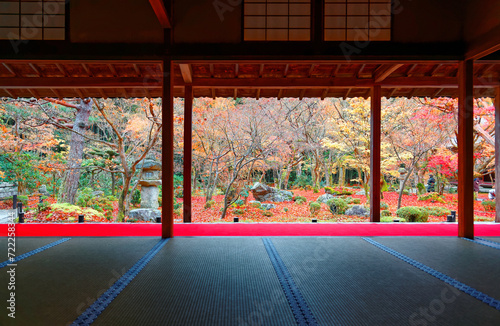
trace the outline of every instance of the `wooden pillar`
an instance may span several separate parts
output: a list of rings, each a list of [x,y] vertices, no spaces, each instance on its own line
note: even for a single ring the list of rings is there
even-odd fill
[[[473,60],[466,60],[459,63],[459,71],[458,76],[459,80],[458,117],[458,236],[473,239],[474,237],[474,215],[473,170],[473,156],[474,152],[473,135]]]
[[[370,182],[370,222],[380,222],[380,192],[381,188],[380,184],[381,176],[380,165],[381,153],[381,87],[378,85],[372,87],[371,102],[370,100],[371,108],[371,130],[370,153],[370,175],[371,173]]]
[[[185,85],[184,112],[184,143],[183,176],[183,219],[184,223],[191,223],[192,209],[192,133],[192,116],[193,94],[193,90],[191,85]]]
[[[173,224],[174,186],[173,172],[174,170],[174,117],[173,94],[173,87],[172,60],[169,58],[163,60],[163,73],[162,104],[162,238],[173,238]]]
[[[496,91],[495,104],[495,164],[495,191],[498,192],[500,185],[500,87],[497,87]],[[500,224],[500,198],[497,193],[496,200],[496,215],[495,222]]]

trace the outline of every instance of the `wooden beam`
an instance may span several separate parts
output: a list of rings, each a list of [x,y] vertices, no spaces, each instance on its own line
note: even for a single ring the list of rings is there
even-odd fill
[[[11,66],[4,62],[2,63],[5,68],[10,72],[8,73],[12,73],[10,74],[15,77],[18,76],[18,75],[12,67],[9,67]]]
[[[173,213],[174,197],[174,181],[173,177],[174,165],[174,116],[173,93],[173,67],[171,59],[167,58],[163,62],[162,117],[163,115],[162,138],[162,190],[163,194],[162,213],[162,238],[173,238],[173,227],[174,217]]]
[[[59,63],[56,63],[55,65],[61,73],[64,76],[62,77],[66,77],[67,75],[67,73],[63,66]]]
[[[155,13],[160,24],[164,29],[168,29],[171,28],[171,25],[169,16],[164,4],[163,0],[149,0],[150,3]]]
[[[81,64],[83,68],[88,75],[89,77],[93,77],[94,76],[92,72],[90,70],[88,66],[84,63]]]
[[[441,88],[437,90],[432,94],[431,98],[436,98],[440,92],[444,90],[444,88],[443,88]]]
[[[119,87],[136,88],[142,88],[146,87],[151,88],[161,88],[161,81],[153,79],[145,79],[141,77],[42,77],[38,78],[28,77],[0,77],[0,87],[4,86],[10,88],[35,88],[39,89],[46,88],[58,88],[62,89],[73,88],[115,88]]]
[[[321,98],[321,100],[324,100],[326,97],[329,91],[329,89],[327,88],[325,88],[322,93]]]
[[[366,64],[361,64],[361,65],[358,69],[354,76],[357,78],[360,78],[360,75],[364,68],[365,68]]]
[[[285,67],[283,75],[284,78],[286,78],[288,73],[289,68],[289,64],[286,64]]]
[[[114,77],[117,77],[118,75],[118,74],[115,67],[114,68],[113,64],[109,64],[107,65]]]
[[[259,78],[262,78],[263,73],[264,69],[264,64],[260,64],[259,71]]]
[[[216,92],[215,88],[211,88],[211,94],[213,99],[216,99]]]
[[[37,99],[41,98],[40,97],[38,93],[33,89],[28,89],[28,91],[32,96],[33,97]]]
[[[277,97],[278,100],[280,100],[282,96],[282,93],[283,89],[279,89]]]
[[[394,94],[398,89],[399,88],[393,88],[390,93],[388,97],[388,98],[392,98]]]
[[[300,92],[299,96],[299,100],[302,100],[305,94],[306,90],[307,89],[302,89]]]
[[[372,94],[370,103],[371,103],[371,120],[370,159],[370,222],[380,222],[380,212],[381,170],[380,168],[381,164],[381,86],[374,86],[371,90]]]
[[[407,69],[406,76],[408,77],[412,76],[412,73],[414,69],[419,65],[415,64],[412,64],[408,70]]]
[[[256,99],[259,100],[260,99],[260,95],[261,89],[257,89],[256,95]]]
[[[133,64],[134,71],[136,72],[136,76],[139,77],[141,76],[141,74],[140,70],[137,65],[138,64]]]
[[[459,99],[458,122],[458,220],[458,236],[473,239],[474,237],[474,219],[473,164],[474,145],[473,138],[473,60],[460,61],[459,68]]]
[[[107,96],[104,92],[102,88],[98,88],[98,90],[102,98],[105,99],[107,98]]]
[[[179,69],[180,67],[182,77],[185,83],[187,84],[191,84],[192,82],[192,68],[190,64],[179,64]]]
[[[488,32],[481,36],[476,38],[472,41],[467,44],[467,50],[465,54],[465,59],[470,60],[475,60],[480,59],[486,56],[495,52],[500,51],[500,24],[498,26],[492,29]]]
[[[51,89],[51,90],[55,95],[55,97],[59,99],[63,99],[63,98],[57,89]]]
[[[29,65],[32,69],[37,75],[37,77],[43,77],[43,75],[40,71],[33,63],[29,63]]]
[[[436,64],[430,71],[428,74],[428,76],[432,76],[430,77],[434,76],[435,72],[440,68],[441,68],[442,64]]]
[[[3,90],[10,96],[8,97],[14,98],[15,98],[15,97],[12,92],[5,88]]]
[[[348,88],[347,93],[346,91],[345,99],[347,99],[352,89],[353,88]]]
[[[388,77],[395,71],[400,68],[404,64],[396,64],[392,65],[383,66],[385,65],[383,65],[378,68],[377,69],[374,73],[374,80],[376,83],[380,83]]]
[[[192,130],[193,126],[192,125],[193,116],[192,112],[193,102],[193,91],[192,86],[187,85],[185,88],[184,105],[184,147],[183,170],[183,223],[191,223],[192,211],[192,140],[193,135]]]
[[[83,93],[79,88],[76,88],[74,89],[77,94],[78,94],[79,98],[84,99],[82,98],[86,98],[85,97]]]
[[[495,141],[495,191],[500,189],[500,87],[496,88],[495,107],[495,136],[496,134]],[[495,222],[500,224],[500,198],[497,193],[495,201],[496,201],[496,213]]]
[[[236,100],[237,98],[237,93],[238,89],[236,88],[234,88],[233,99]]]

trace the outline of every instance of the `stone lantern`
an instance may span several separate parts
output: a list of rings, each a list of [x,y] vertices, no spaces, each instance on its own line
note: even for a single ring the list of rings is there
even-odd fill
[[[146,221],[156,221],[156,217],[161,217],[161,212],[158,210],[159,206],[158,200],[159,196],[159,190],[158,186],[161,185],[161,180],[159,176],[159,172],[162,168],[161,163],[152,158],[146,158],[138,167],[142,169],[142,178],[138,182],[141,187],[141,200],[139,209],[131,210],[128,217]]]

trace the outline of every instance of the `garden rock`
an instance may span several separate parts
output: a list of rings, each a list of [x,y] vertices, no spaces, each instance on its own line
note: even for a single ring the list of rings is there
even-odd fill
[[[266,201],[277,202],[291,201],[293,197],[293,193],[289,191],[281,190],[265,185],[261,183],[257,182],[250,190],[252,193],[254,198],[258,201],[262,202]]]
[[[327,203],[327,201],[334,198],[334,196],[330,194],[326,194],[322,195],[317,198],[317,202],[322,203]]]
[[[357,191],[356,195],[365,195],[365,191],[363,190],[362,190],[358,192]]]
[[[273,204],[261,204],[261,208],[265,210],[275,209],[273,208],[277,207]]]
[[[365,217],[369,215],[369,211],[362,205],[355,205],[347,210],[346,209],[345,215],[356,216],[361,216]]]
[[[91,196],[94,198],[99,197],[100,197],[105,193],[102,191],[96,191],[92,192]]]
[[[135,209],[130,211],[129,214],[129,218],[131,219],[135,219],[139,221],[147,221],[156,222],[156,218],[161,216],[161,211],[156,209],[152,209],[138,208],[140,209]]]

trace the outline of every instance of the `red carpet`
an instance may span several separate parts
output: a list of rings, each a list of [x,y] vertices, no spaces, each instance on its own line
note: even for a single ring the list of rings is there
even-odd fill
[[[174,236],[458,236],[458,224],[436,224],[376,223],[345,223],[337,224],[333,223],[305,224],[252,223],[254,224],[239,223],[229,224],[224,223],[220,224],[174,224]],[[73,223],[71,224],[16,224],[15,237],[29,236],[161,236],[161,224],[79,224]],[[500,224],[475,224],[475,236],[500,236]],[[0,224],[0,236],[7,237],[7,224]]]

